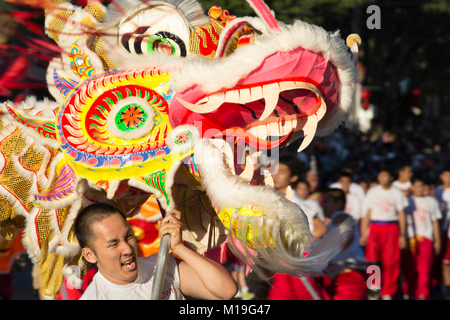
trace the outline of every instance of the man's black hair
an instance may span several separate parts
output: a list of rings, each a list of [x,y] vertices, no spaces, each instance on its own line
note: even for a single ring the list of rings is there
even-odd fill
[[[352,181],[353,179],[352,174],[346,171],[341,171],[339,175],[338,176],[338,180],[342,178],[342,177],[346,177],[350,179]]]
[[[304,170],[304,163],[297,157],[293,155],[289,154],[279,155],[279,163],[286,165],[290,169],[291,173],[291,177],[295,176],[296,174],[299,178],[301,177]]]
[[[341,210],[343,210],[345,209],[346,201],[346,196],[345,192],[341,189],[337,188],[329,188],[325,190],[323,194],[323,197],[327,196],[331,197],[334,201],[342,201],[342,206]]]
[[[415,176],[414,178],[413,176],[411,183],[414,184],[416,182],[422,182],[424,184],[429,184],[427,183],[426,183],[424,179],[423,179],[419,176]]]
[[[309,191],[310,187],[310,185],[308,181],[302,178],[298,179],[293,185],[293,189],[297,188],[297,186],[301,183],[306,184],[306,185]]]
[[[94,233],[92,229],[92,225],[97,222],[103,221],[105,219],[115,214],[120,214],[126,222],[126,217],[124,213],[118,208],[110,204],[106,203],[94,203],[84,208],[78,215],[75,222],[74,229],[75,235],[82,249],[86,247],[93,249],[92,246],[94,239]]]

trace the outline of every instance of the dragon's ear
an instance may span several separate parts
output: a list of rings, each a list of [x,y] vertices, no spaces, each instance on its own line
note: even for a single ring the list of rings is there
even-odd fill
[[[94,51],[90,50],[87,42],[96,35],[99,21],[93,13],[85,8],[74,6],[69,3],[62,3],[51,13],[46,18],[46,25],[49,36],[53,37],[61,49],[61,58],[55,58],[50,64],[47,71],[47,82],[49,86],[49,90],[53,96],[58,102],[62,102],[65,96],[79,83],[95,75],[101,74],[105,71],[102,61]]]
[[[63,47],[62,57],[54,59],[49,65],[47,72],[47,82],[49,86],[49,90],[55,99],[60,102],[74,89],[76,85],[85,80],[99,74],[104,73],[104,68],[100,59],[94,52],[87,48],[85,37],[79,37],[74,38],[70,46]]]

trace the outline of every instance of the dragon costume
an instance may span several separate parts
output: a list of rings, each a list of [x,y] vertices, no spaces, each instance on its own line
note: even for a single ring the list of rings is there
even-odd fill
[[[355,36],[342,40],[338,32],[329,33],[320,27],[300,21],[287,25],[275,19],[274,14],[261,0],[248,0],[258,17],[236,18],[218,6],[212,7],[206,15],[196,0],[162,0],[158,1],[118,0],[105,7],[100,2],[90,1],[84,9],[63,1],[46,2],[46,33],[61,47],[61,55],[50,63],[47,76],[48,88],[54,99],[37,100],[30,96],[21,104],[1,103],[0,128],[0,231],[3,238],[11,239],[18,228],[24,228],[22,241],[33,261],[40,264],[44,297],[55,298],[65,275],[76,282],[71,266],[78,266],[84,274],[88,267],[73,232],[73,224],[81,209],[93,202],[109,202],[121,208],[131,219],[150,196],[154,195],[164,210],[169,212],[176,208],[182,212],[183,239],[193,249],[203,255],[229,241],[235,254],[257,272],[261,267],[277,272],[302,275],[320,272],[337,252],[349,226],[338,227],[317,243],[312,243],[307,218],[300,208],[272,187],[271,174],[276,167],[277,149],[302,138],[299,151],[307,147],[315,134],[326,135],[346,121],[358,75],[356,64],[359,38]]]

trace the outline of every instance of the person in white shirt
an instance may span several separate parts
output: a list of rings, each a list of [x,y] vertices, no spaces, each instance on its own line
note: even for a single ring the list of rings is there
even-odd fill
[[[390,172],[386,170],[381,170],[378,174],[378,179],[379,185],[369,190],[366,196],[364,207],[367,211],[361,222],[361,232],[360,245],[366,247],[366,260],[371,261],[381,261],[383,271],[382,274],[382,281],[380,294],[382,299],[392,299],[396,293],[398,288],[398,279],[400,275],[400,249],[406,248],[405,229],[405,218],[404,209],[408,204],[407,200],[403,193],[397,189],[391,186],[392,180],[392,176]]]
[[[415,178],[411,185],[412,194],[409,198],[408,206],[405,209],[407,225],[407,234],[409,241],[409,246],[404,255],[403,262],[403,270],[405,275],[407,287],[406,291],[409,296],[415,296],[416,299],[425,300],[429,300],[430,290],[430,274],[433,261],[433,250],[435,255],[439,255],[441,243],[438,220],[439,215],[439,209],[431,198],[423,195],[424,183],[420,178]]]
[[[75,224],[75,234],[82,249],[83,256],[88,262],[97,264],[98,271],[80,300],[150,300],[153,283],[153,277],[157,255],[153,255],[149,257],[137,257],[136,240],[124,214],[117,208],[107,203],[95,203],[82,210],[77,217]],[[237,286],[235,281],[223,266],[198,254],[185,246],[181,240],[182,223],[180,221],[181,212],[175,210],[158,223],[161,237],[167,234],[171,235],[170,247],[177,258],[171,253],[168,258],[168,266],[160,299],[167,300],[173,300],[184,299],[184,295],[200,299],[231,299],[237,293]]]
[[[307,181],[300,178],[294,185],[294,193],[292,201],[298,204],[302,209],[308,218],[310,229],[313,237],[319,238],[323,236],[326,232],[326,228],[324,222],[324,216],[323,211],[320,205],[317,200],[311,199],[309,197],[309,191],[310,187]]]
[[[323,218],[323,214],[319,205],[315,206],[312,202],[313,200],[309,201],[307,206],[305,203],[296,193],[293,189],[294,185],[299,181],[303,168],[303,164],[297,157],[289,155],[282,155],[279,159],[277,172],[272,175],[274,183],[274,188],[285,195],[290,191],[292,192],[292,197],[291,201],[299,205],[302,210],[308,218],[310,227],[313,237],[318,238],[322,237],[327,231],[326,226],[320,218],[320,214]],[[309,193],[309,185],[305,182],[307,187],[306,194],[303,196],[307,201]]]
[[[346,201],[345,212],[349,213],[355,220],[358,224],[362,216],[362,203],[360,199],[355,195],[350,192],[350,187],[352,182],[352,178],[351,174],[346,172],[342,172],[338,178],[338,182],[346,195]]]
[[[349,188],[349,192],[353,195],[357,197],[360,201],[361,202],[363,202],[365,198],[365,193],[364,188],[357,183],[353,182],[352,181]],[[338,181],[328,186],[328,188],[335,188],[342,189],[342,185]],[[350,175],[351,177],[351,172]]]
[[[442,214],[444,218],[444,222],[442,226],[443,236],[443,244],[447,249],[443,251],[442,270],[442,275],[444,284],[446,288],[446,292],[445,299],[450,301],[450,229],[449,225],[450,221],[450,168],[441,171],[440,178],[442,185],[436,188],[435,196],[439,203]]]
[[[399,169],[398,174],[398,179],[393,182],[392,186],[404,192],[405,196],[409,196],[409,194],[408,193],[412,185],[411,183],[411,179],[413,175],[412,167],[408,165],[404,165]]]

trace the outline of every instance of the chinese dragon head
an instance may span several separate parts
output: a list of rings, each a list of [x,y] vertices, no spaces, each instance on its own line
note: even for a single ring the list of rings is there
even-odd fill
[[[10,239],[15,229],[24,227],[23,243],[32,259],[41,266],[44,296],[56,297],[64,275],[70,275],[70,265],[78,265],[84,272],[87,268],[73,231],[73,224],[79,211],[88,204],[101,201],[116,205],[132,218],[151,195],[155,195],[162,208],[168,212],[176,208],[182,212],[184,241],[201,255],[229,241],[235,253],[257,272],[260,266],[273,271],[299,275],[320,272],[337,252],[348,228],[341,226],[317,243],[312,243],[307,218],[300,208],[271,186],[271,172],[277,161],[269,161],[278,149],[301,138],[300,151],[307,147],[316,134],[327,135],[346,120],[358,74],[356,67],[358,36],[342,40],[338,32],[330,33],[317,26],[300,21],[287,25],[279,21],[261,0],[248,0],[258,17],[236,18],[215,5],[206,15],[196,0],[162,0],[158,1],[118,0],[105,7],[100,2],[90,1],[84,9],[59,0],[46,10],[46,32],[61,47],[61,55],[50,63],[47,76],[49,89],[54,99],[37,100],[31,96],[19,105],[8,101],[1,105],[0,128],[0,233]]]

